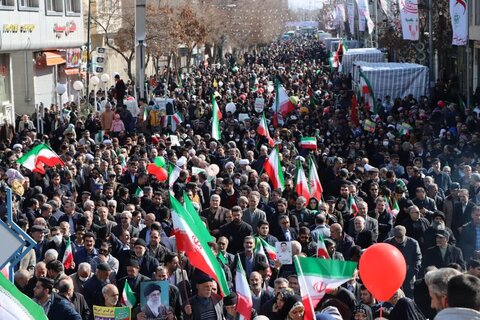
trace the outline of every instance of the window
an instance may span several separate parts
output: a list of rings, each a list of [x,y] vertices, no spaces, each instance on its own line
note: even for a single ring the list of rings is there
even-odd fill
[[[0,0],[0,10],[14,10],[15,4],[15,0]]]
[[[49,15],[62,15],[63,13],[63,0],[46,0],[46,14]]]
[[[38,11],[39,9],[39,0],[18,0],[19,10],[32,11]]]
[[[72,15],[79,16],[81,13],[81,0],[65,0],[66,2],[66,11],[67,15]],[[88,0],[90,1],[92,0]]]

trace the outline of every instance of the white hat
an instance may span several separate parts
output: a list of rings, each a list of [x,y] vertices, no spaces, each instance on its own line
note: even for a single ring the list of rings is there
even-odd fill
[[[240,161],[239,159],[239,164],[242,165],[248,165],[250,163],[248,159],[241,159]]]
[[[234,168],[235,166],[233,162],[230,161],[225,164],[225,168],[231,167]]]
[[[183,156],[182,156],[176,161],[176,165],[179,167],[180,167],[184,166],[187,162],[187,159]]]
[[[104,143],[105,145],[108,144],[112,144],[112,141],[109,139],[107,139],[103,141],[103,145]]]
[[[18,148],[23,149],[23,146],[20,144],[15,144],[13,147],[13,149],[17,149]]]

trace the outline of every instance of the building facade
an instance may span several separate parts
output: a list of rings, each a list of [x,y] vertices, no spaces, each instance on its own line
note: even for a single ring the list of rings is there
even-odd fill
[[[84,43],[84,27],[81,0],[0,0],[0,124],[6,120],[14,124],[15,114],[32,114],[40,104],[48,107],[61,105],[72,98],[73,93],[72,83],[80,78],[81,48]],[[66,91],[61,95],[57,94],[57,84],[64,84]]]

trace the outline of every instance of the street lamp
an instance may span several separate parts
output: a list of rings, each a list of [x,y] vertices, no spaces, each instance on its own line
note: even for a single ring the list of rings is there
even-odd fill
[[[82,81],[76,80],[73,84],[74,91],[75,89],[77,92],[78,107],[80,108],[80,99],[81,91],[83,90],[84,86]]]
[[[100,82],[100,80],[98,76],[92,76],[90,80],[94,88],[94,110],[95,112],[98,111],[97,108],[97,86]]]
[[[109,80],[110,82],[110,78],[109,74],[105,73],[103,74],[102,74],[100,78],[104,85],[104,91],[105,99],[109,98],[107,96],[107,87]]]
[[[57,106],[58,110],[59,110],[62,123],[63,123],[64,118],[63,113],[63,109],[62,96],[67,90],[66,85],[59,83],[57,83],[55,90],[57,95],[58,95],[59,100],[58,100],[59,102]]]

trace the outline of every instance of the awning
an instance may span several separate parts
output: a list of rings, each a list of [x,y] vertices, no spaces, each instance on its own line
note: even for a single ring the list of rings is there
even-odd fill
[[[64,71],[67,76],[74,75],[80,74],[79,73],[79,69],[77,68],[65,68]]]
[[[52,51],[54,52],[44,52],[44,54],[46,58],[46,65],[48,66],[52,66],[61,64],[66,63],[66,60],[64,55],[57,51]]]

